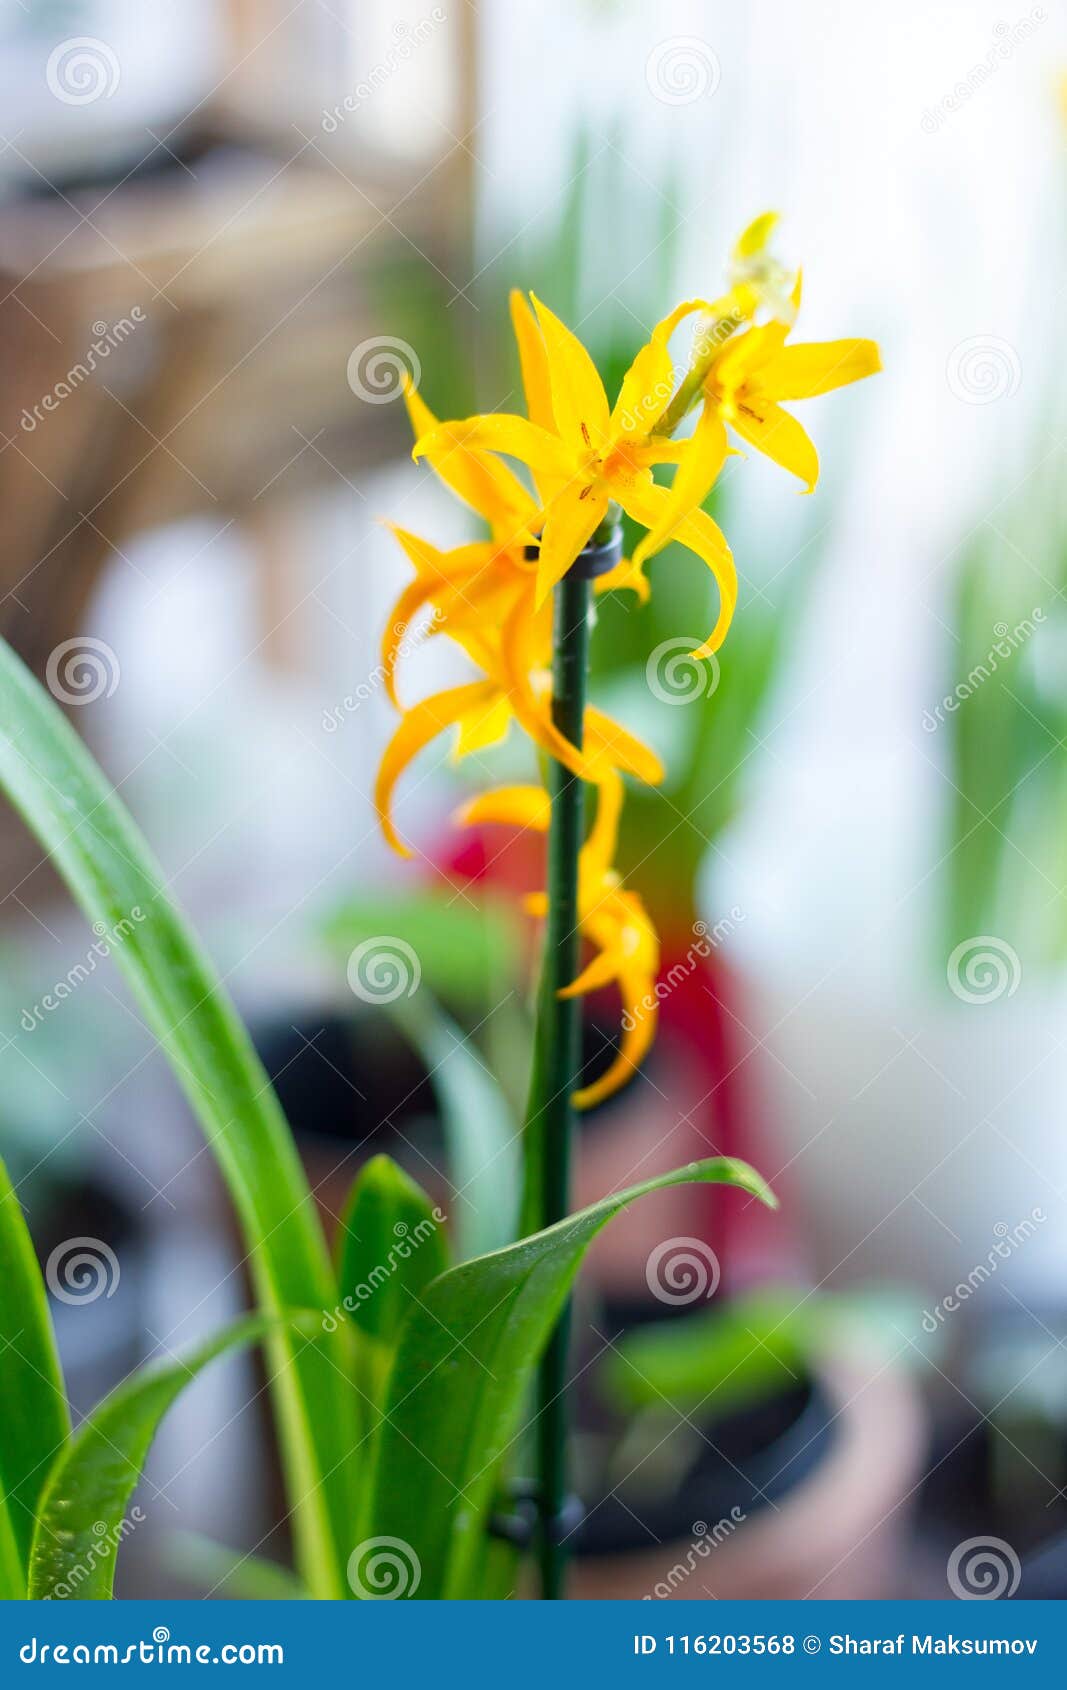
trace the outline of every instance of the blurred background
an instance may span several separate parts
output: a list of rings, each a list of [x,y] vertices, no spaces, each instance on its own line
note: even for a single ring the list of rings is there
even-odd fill
[[[397,377],[407,368],[436,413],[517,407],[506,291],[533,286],[587,341],[612,390],[650,327],[677,299],[718,293],[732,240],[763,209],[783,212],[776,248],[805,274],[798,340],[876,337],[885,373],[802,408],[824,467],[813,499],[757,455],[731,459],[709,505],[732,541],[742,583],[739,614],[714,672],[677,662],[714,620],[706,572],[676,547],[654,562],[652,603],[604,602],[593,641],[594,698],[658,748],[671,773],[661,795],[631,795],[623,862],[665,935],[660,1038],[641,1078],[583,1126],[581,1198],[715,1150],[752,1159],[784,1199],[770,1220],[737,1194],[664,1196],[616,1224],[594,1256],[577,1317],[581,1593],[664,1597],[1067,1594],[1067,1132],[1067,642],[1063,400],[1067,22],[1048,6],[783,4],[342,0],[4,0],[0,7],[1,632],[48,683],[138,819],[254,1030],[331,1225],[361,1159],[384,1148],[433,1191],[470,1239],[508,1228],[515,1178],[478,1176],[463,1122],[485,1115],[510,1139],[526,1080],[531,941],[513,893],[538,885],[537,853],[455,832],[448,816],[471,782],[530,776],[518,743],[455,769],[437,746],[403,782],[399,812],[417,864],[389,857],[367,795],[394,718],[382,685],[377,642],[407,568],[382,516],[450,545],[478,536],[476,520],[414,464]],[[83,1411],[144,1356],[180,1350],[248,1298],[235,1232],[198,1134],[114,967],[13,815],[0,816],[0,1140],[47,1267],[74,1402]],[[264,1399],[248,1362],[198,1384],[157,1445],[125,1588],[230,1592],[199,1534],[286,1557]],[[430,639],[404,661],[406,698],[448,683],[462,666]],[[105,1296],[63,1281],[63,1250],[88,1236],[109,1268]],[[620,1013],[609,997],[588,1014],[589,1073],[605,1065]]]

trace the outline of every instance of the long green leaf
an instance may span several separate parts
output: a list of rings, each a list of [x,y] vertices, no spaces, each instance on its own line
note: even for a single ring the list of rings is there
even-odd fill
[[[38,1498],[54,1456],[69,1435],[70,1421],[43,1281],[20,1206],[4,1165],[0,1160],[0,1398],[3,1420],[0,1436],[0,1581],[5,1596],[23,1596]]]
[[[371,1494],[360,1537],[367,1548],[385,1537],[403,1545],[408,1562],[407,1593],[422,1598],[478,1597],[475,1578],[484,1546],[484,1530],[499,1460],[514,1439],[530,1378],[591,1240],[615,1214],[642,1195],[687,1182],[733,1183],[773,1206],[776,1199],[748,1165],[728,1158],[703,1161],[627,1189],[516,1244],[456,1267],[431,1284],[404,1329],[387,1391],[384,1415],[377,1432]]]
[[[88,917],[112,937],[110,945],[192,1106],[222,1169],[239,1216],[260,1305],[267,1311],[334,1305],[336,1293],[325,1241],[290,1133],[269,1082],[227,994],[166,890],[164,874],[106,778],[55,704],[7,645],[0,640],[0,785],[37,836]],[[343,1341],[324,1332],[297,1355],[290,1332],[280,1331],[269,1340],[273,1379],[301,1575],[317,1597],[347,1594],[341,1575],[350,1545],[353,1392],[345,1387]]]
[[[79,1427],[53,1465],[42,1493],[31,1555],[28,1594],[31,1599],[109,1599],[113,1592],[117,1549],[133,1526],[125,1517],[126,1505],[140,1479],[147,1453],[163,1416],[189,1382],[212,1360],[263,1335],[270,1323],[259,1316],[237,1322],[187,1359],[139,1372],[113,1392]]]

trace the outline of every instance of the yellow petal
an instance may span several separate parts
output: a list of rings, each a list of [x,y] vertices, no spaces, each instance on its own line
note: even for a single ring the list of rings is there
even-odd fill
[[[639,350],[624,378],[610,419],[611,431],[614,437],[642,437],[648,435],[669,403],[675,386],[672,360],[665,341],[654,336]]]
[[[603,575],[596,577],[594,583],[594,592],[598,595],[612,591],[633,590],[642,606],[648,602],[651,590],[649,582],[643,573],[641,566],[630,559],[623,558],[618,565]]]
[[[536,296],[532,296],[543,334],[551,380],[553,414],[559,435],[577,449],[601,446],[607,441],[609,430],[609,407],[601,379],[589,354],[578,338]]]
[[[557,495],[547,509],[541,537],[535,603],[540,607],[556,584],[570,568],[605,516],[609,501],[608,493],[588,482],[572,480]]]
[[[673,538],[700,556],[712,571],[720,593],[720,613],[712,634],[696,655],[709,656],[721,645],[731,621],[737,598],[737,576],[731,551],[718,525],[703,511],[697,510],[681,518],[674,529]],[[634,519],[652,531],[656,528],[669,495],[669,490],[647,482],[630,490],[624,506]]]
[[[548,831],[552,801],[543,786],[521,785],[494,789],[478,795],[469,801],[456,812],[455,819],[460,825],[502,824],[542,832]]]
[[[702,505],[720,472],[728,450],[726,431],[717,407],[712,400],[706,398],[700,416],[684,457],[680,460],[668,497],[654,526],[635,549],[635,561],[640,565],[668,543],[679,521],[685,516]]]
[[[620,1049],[611,1065],[594,1083],[575,1092],[572,1096],[574,1107],[583,1110],[591,1108],[624,1087],[633,1077],[653,1042],[658,1018],[658,1005],[655,1000],[654,980],[646,977],[634,977],[623,989],[623,1001],[626,1012]]]
[[[731,414],[731,424],[739,435],[782,467],[794,474],[806,483],[806,492],[812,492],[818,480],[819,468],[818,456],[813,443],[800,423],[781,407],[759,392],[748,394],[738,399]]]
[[[596,877],[606,874],[615,854],[623,796],[623,783],[616,769],[607,770],[598,784],[597,808],[595,821],[581,853],[582,873]]]
[[[397,834],[391,816],[392,795],[398,779],[419,752],[442,732],[465,714],[494,697],[499,691],[492,682],[476,682],[445,691],[419,703],[405,714],[383,754],[375,782],[374,799],[385,838],[397,853],[406,857],[412,854]]]
[[[731,254],[733,262],[742,262],[756,256],[765,250],[780,219],[780,212],[765,212],[753,220],[742,233],[735,244]]]
[[[473,753],[494,747],[505,740],[509,732],[513,714],[507,697],[498,696],[478,703],[459,718],[459,732],[454,751],[454,760],[458,761]]]
[[[529,420],[540,427],[554,433],[555,425],[552,407],[551,380],[544,340],[540,327],[523,293],[514,288],[509,295],[510,313],[519,353],[521,372]]]
[[[864,339],[843,339],[824,343],[811,343],[785,347],[758,372],[758,389],[777,400],[799,400],[818,396],[878,372],[882,368],[877,343]]]
[[[458,497],[491,525],[496,532],[527,526],[535,514],[535,507],[528,491],[508,467],[491,457],[474,453],[461,442],[448,441],[426,454],[436,474]],[[416,441],[420,442],[432,437],[439,427],[438,421],[421,399],[408,377],[404,386],[404,396]]]
[[[620,769],[651,785],[662,783],[665,773],[662,763],[653,751],[621,725],[592,705],[586,707],[584,719],[584,752],[591,773],[586,778],[599,779],[606,766]]]
[[[416,444],[412,457],[429,456],[436,467],[438,455],[459,449],[469,452],[499,452],[524,462],[536,473],[543,470],[550,474],[566,476],[574,474],[575,457],[557,436],[521,417],[505,413],[495,413],[443,424]],[[532,500],[526,495],[527,505],[533,510]]]

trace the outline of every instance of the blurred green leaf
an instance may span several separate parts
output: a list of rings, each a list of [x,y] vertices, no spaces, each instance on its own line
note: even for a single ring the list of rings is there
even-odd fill
[[[382,888],[372,895],[346,898],[331,911],[322,926],[323,937],[335,954],[349,959],[353,971],[376,967],[376,942],[381,941],[380,955],[384,957],[391,939],[410,949],[417,961],[411,979],[415,990],[419,979],[435,997],[462,1012],[484,1014],[486,1007],[519,976],[520,932],[512,911],[503,902],[481,901],[477,908],[448,890],[396,894]],[[362,946],[367,947],[364,957],[352,956]]]
[[[394,1018],[419,1051],[440,1104],[448,1151],[450,1180],[455,1194],[452,1222],[460,1259],[487,1253],[510,1242],[515,1235],[519,1203],[522,1155],[521,1134],[498,1082],[479,1057],[472,1041],[443,1013],[424,990],[411,999],[399,1000],[391,1007]]]

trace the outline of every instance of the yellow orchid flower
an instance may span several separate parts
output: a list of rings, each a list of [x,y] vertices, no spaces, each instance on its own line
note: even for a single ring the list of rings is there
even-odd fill
[[[598,807],[595,823],[579,858],[579,930],[597,954],[559,995],[564,998],[578,997],[617,982],[624,1010],[620,1048],[606,1071],[593,1083],[574,1092],[573,1103],[580,1109],[588,1109],[621,1089],[636,1072],[654,1039],[659,1008],[655,988],[660,956],[658,935],[638,895],[625,889],[612,865],[623,783],[613,769],[606,769],[598,786]],[[546,790],[535,786],[515,786],[489,791],[468,802],[456,816],[462,824],[500,823],[545,832],[550,822],[550,801]],[[523,902],[529,913],[542,919],[547,913],[547,894],[529,894]]]
[[[583,345],[545,305],[534,297],[540,348],[521,312],[513,313],[524,326],[520,343],[529,403],[542,422],[507,413],[483,415],[439,426],[417,442],[413,456],[438,461],[454,446],[470,453],[493,452],[525,462],[545,499],[535,599],[540,606],[599,527],[613,500],[644,528],[656,529],[672,495],[652,480],[653,465],[685,462],[704,443],[657,437],[653,430],[673,391],[674,377],[663,325],[639,351],[623,381],[615,406],[611,409],[595,366]],[[710,567],[720,590],[720,615],[707,647],[713,651],[723,641],[736,600],[736,575],[730,550],[718,526],[702,511],[694,508],[673,520],[671,536],[697,553]],[[710,472],[713,481],[727,453],[724,440]],[[546,390],[551,396],[551,428],[547,427]],[[637,554],[629,575],[638,575]]]
[[[752,327],[726,340],[705,359],[698,388],[704,403],[692,439],[696,450],[681,463],[659,522],[634,550],[636,568],[676,534],[676,523],[708,494],[715,478],[706,468],[728,450],[726,423],[739,436],[806,483],[805,492],[813,492],[820,471],[817,452],[805,429],[780,403],[821,395],[877,372],[882,367],[877,343],[863,338],[789,346],[785,344],[801,298],[801,278],[798,273],[792,293],[792,317]],[[715,306],[691,302],[678,313],[696,309],[714,312]],[[707,647],[694,655],[707,656]]]

